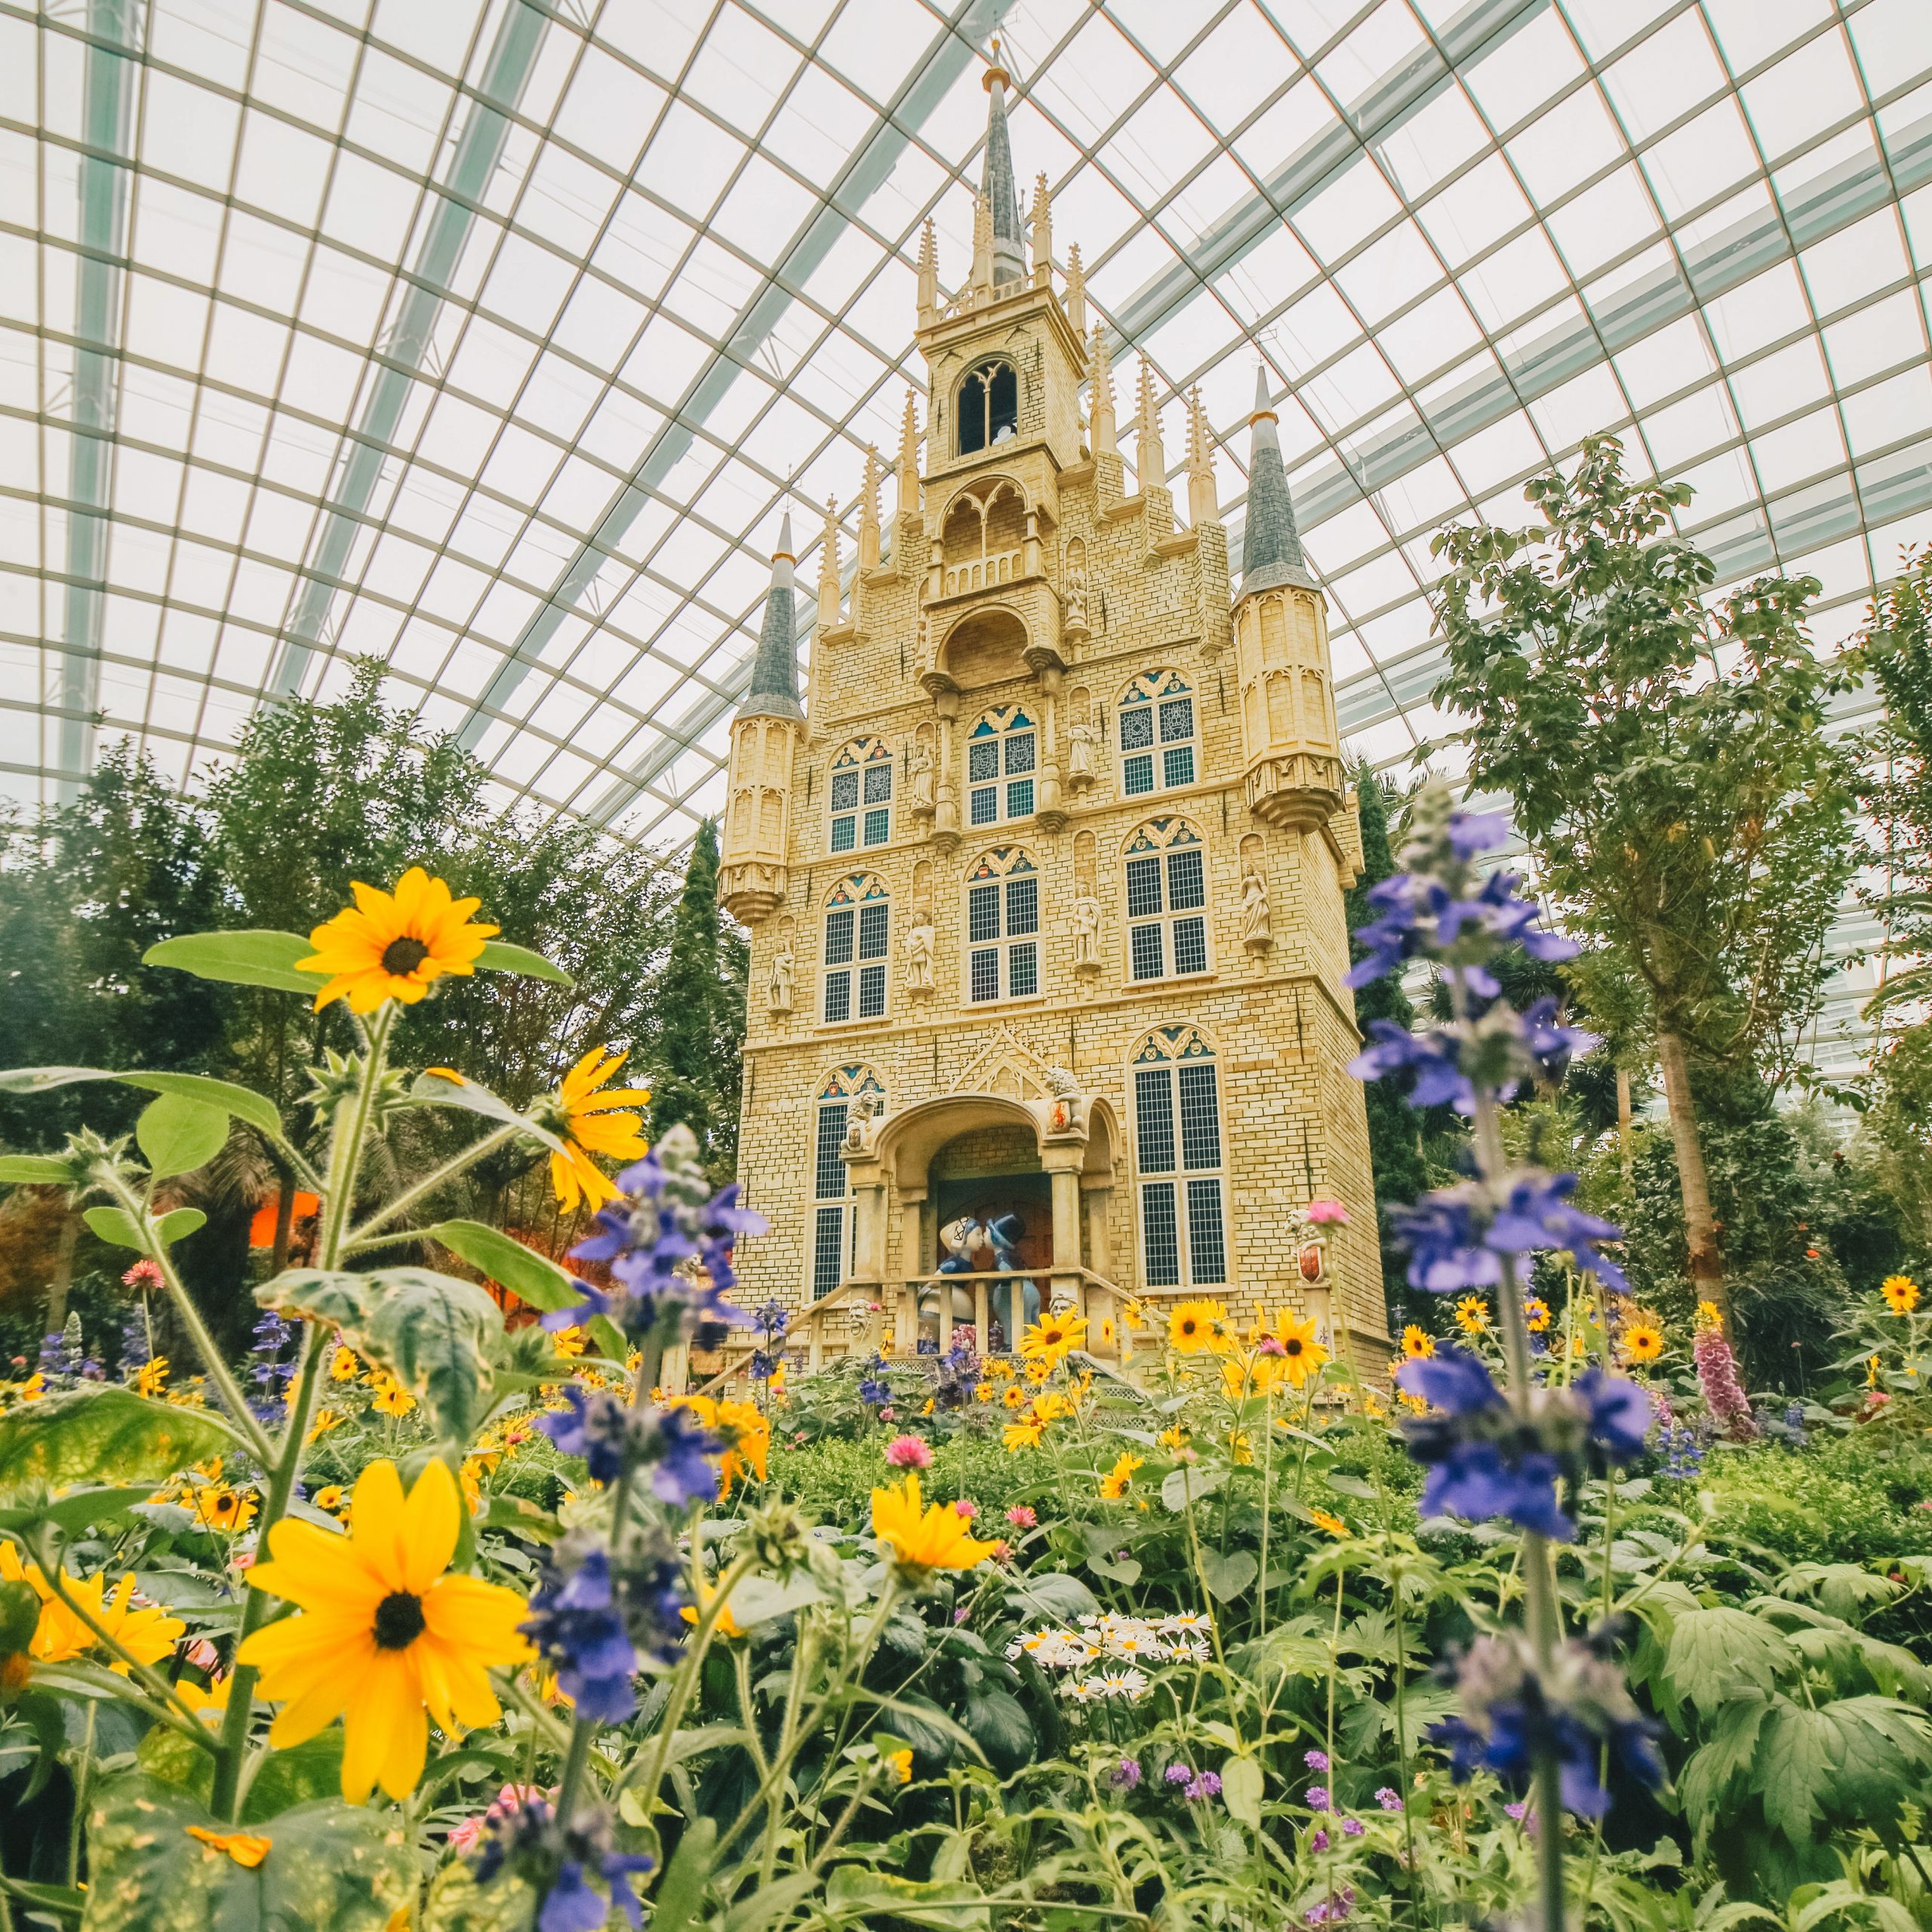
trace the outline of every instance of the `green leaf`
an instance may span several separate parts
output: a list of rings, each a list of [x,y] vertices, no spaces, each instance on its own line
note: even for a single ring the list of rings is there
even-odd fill
[[[967,1697],[962,1715],[964,1725],[990,1763],[1002,1777],[1012,1774],[1033,1760],[1038,1744],[1032,1724],[1023,1706],[1008,1692],[999,1687],[983,1685]]]
[[[1232,1756],[1226,1760],[1221,1770],[1223,1799],[1229,1814],[1253,1829],[1259,1830],[1261,1823],[1261,1804],[1264,1784],[1262,1767],[1255,1758],[1243,1756]]]
[[[179,1094],[164,1093],[149,1103],[137,1120],[134,1137],[155,1179],[159,1180],[194,1171],[208,1164],[226,1143],[229,1130],[227,1112]]]
[[[1810,1844],[1814,1822],[1820,1816],[1822,1797],[1832,1781],[1834,1762],[1840,1746],[1838,1730],[1826,1714],[1780,1698],[1767,1711],[1757,1758],[1759,1789],[1767,1822],[1797,1846]]]
[[[105,1781],[88,1817],[89,1882],[82,1932],[228,1932],[228,1928],[274,1926],[280,1932],[383,1932],[416,1895],[416,1861],[399,1817],[387,1808],[351,1807],[337,1798],[284,1811],[256,1829],[271,1842],[266,1857],[252,1870],[188,1835],[189,1826],[226,1832],[188,1792],[137,1774]]]
[[[346,1732],[340,1726],[331,1725],[298,1745],[276,1749],[265,1758],[248,1791],[242,1814],[242,1823],[251,1827],[263,1826],[299,1806],[334,1797],[340,1790],[342,1758]]]
[[[77,1536],[91,1527],[111,1523],[125,1518],[134,1505],[148,1502],[154,1492],[152,1481],[134,1486],[91,1487],[49,1500],[39,1506],[0,1509],[0,1529],[22,1529],[41,1521],[54,1524],[69,1536]]]
[[[959,1932],[988,1932],[991,1924],[990,1906],[977,1887],[956,1881],[915,1881],[866,1865],[852,1863],[835,1866],[826,1881],[823,1911],[828,1919],[863,1924],[906,1921],[916,1926],[958,1928]]]
[[[716,1821],[704,1817],[691,1822],[654,1895],[650,1924],[653,1932],[681,1932],[699,1908],[709,1872],[711,1856],[716,1835]]]
[[[275,931],[240,930],[183,936],[159,943],[143,954],[143,964],[170,967],[209,980],[264,987],[315,996],[326,982],[326,975],[296,971],[295,961],[315,954],[312,943],[297,935]]]
[[[503,1327],[500,1312],[489,1296],[477,1285],[429,1270],[406,1266],[365,1274],[309,1269],[288,1271],[254,1291],[258,1303],[287,1315],[312,1319],[340,1330],[348,1344],[386,1368],[423,1401],[440,1437],[466,1441],[495,1399],[490,1346]]]
[[[1163,1503],[1171,1513],[1183,1513],[1190,1502],[1214,1493],[1225,1485],[1229,1478],[1226,1469],[1183,1463],[1168,1472],[1162,1483],[1161,1494]]]
[[[729,1613],[740,1629],[750,1629],[755,1623],[786,1614],[821,1599],[823,1594],[816,1580],[807,1572],[801,1571],[787,1580],[756,1575],[744,1577],[733,1590],[728,1601]]]
[[[1707,1715],[1746,1687],[1768,1694],[1796,1660],[1786,1638],[1764,1622],[1740,1610],[1721,1607],[1687,1611],[1677,1617],[1671,1632],[1662,1670],[1672,1690]]]
[[[197,1208],[185,1207],[174,1209],[158,1218],[153,1224],[158,1241],[165,1248],[198,1231],[208,1221],[206,1214]]]
[[[576,983],[571,976],[533,949],[500,940],[486,941],[475,963],[477,966],[491,970],[506,971],[552,983],[569,989]]]
[[[82,1219],[97,1238],[110,1244],[140,1251],[146,1245],[134,1220],[122,1209],[108,1206],[96,1206],[83,1210]]]
[[[1755,1755],[1759,1731],[1772,1705],[1760,1695],[1746,1694],[1727,1703],[1720,1712],[1709,1740],[1687,1761],[1678,1780],[1678,1794],[1700,1844],[1706,1840],[1711,1828],[1731,1809],[1727,1800],[1737,1779],[1749,1771]]]
[[[539,1310],[547,1312],[577,1305],[584,1298],[566,1271],[497,1229],[472,1220],[457,1219],[420,1229],[423,1236],[438,1242]]]
[[[0,1157],[0,1183],[21,1185],[69,1185],[73,1176],[69,1163],[59,1157],[17,1155]]]
[[[455,1081],[438,1074],[423,1072],[412,1084],[407,1097],[411,1106],[454,1106],[516,1128],[555,1151],[564,1152],[564,1143],[555,1135],[520,1113],[507,1102],[467,1078]]]
[[[1223,1554],[1211,1550],[1203,1550],[1200,1557],[1200,1567],[1208,1592],[1219,1602],[1229,1603],[1244,1593],[1256,1580],[1259,1567],[1255,1555],[1243,1549]]]
[[[1064,1572],[1041,1571],[1016,1577],[1005,1595],[1008,1611],[1017,1617],[1069,1624],[1077,1623],[1081,1617],[1097,1613],[1100,1605],[1091,1590],[1077,1577]]]
[[[238,1084],[201,1075],[134,1071],[105,1075],[136,1088],[202,1103],[245,1121],[272,1139],[282,1138],[282,1121],[275,1106],[267,1097]]]
[[[103,1384],[16,1407],[0,1417],[0,1495],[34,1481],[62,1489],[85,1484],[156,1484],[205,1457],[231,1447],[233,1439],[223,1423],[204,1411],[150,1401],[122,1387]]]

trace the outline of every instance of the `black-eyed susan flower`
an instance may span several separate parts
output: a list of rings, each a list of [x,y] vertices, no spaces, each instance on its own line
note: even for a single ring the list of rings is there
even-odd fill
[[[1435,1352],[1435,1337],[1418,1324],[1409,1324],[1403,1329],[1401,1340],[1404,1357],[1409,1360],[1431,1358]]]
[[[1290,1310],[1280,1310],[1269,1340],[1271,1351],[1278,1348],[1286,1376],[1294,1387],[1300,1388],[1329,1360],[1329,1349],[1318,1340],[1316,1321],[1312,1318],[1298,1320]]]
[[[1117,1500],[1126,1495],[1135,1472],[1143,1465],[1145,1459],[1129,1452],[1122,1452],[1111,1469],[1099,1479],[1099,1492],[1103,1498]]]
[[[918,1475],[912,1472],[901,1484],[872,1491],[872,1523],[874,1536],[891,1549],[900,1567],[909,1571],[970,1570],[995,1552],[996,1544],[973,1537],[967,1519],[948,1505],[924,1505]]]
[[[602,1048],[588,1052],[564,1077],[556,1093],[539,1117],[565,1143],[562,1152],[552,1152],[549,1164],[553,1190],[561,1207],[568,1213],[583,1202],[595,1211],[616,1197],[617,1190],[592,1156],[627,1161],[640,1159],[649,1151],[639,1113],[631,1110],[649,1104],[651,1091],[642,1088],[606,1088],[604,1083],[616,1074],[629,1056]]]
[[[185,1632],[186,1625],[158,1606],[135,1603],[136,1578],[125,1573],[109,1592],[105,1572],[77,1578],[63,1567],[59,1572],[60,1585],[122,1651],[142,1664],[155,1664],[171,1654]],[[32,1663],[66,1663],[85,1656],[100,1643],[96,1631],[56,1595],[38,1565],[23,1561],[11,1543],[0,1544],[0,1582],[28,1584],[42,1601],[26,1654]],[[109,1654],[109,1668],[125,1676],[130,1667],[118,1657]]]
[[[354,1528],[346,1537],[299,1518],[284,1518],[269,1531],[269,1559],[251,1568],[248,1583],[296,1604],[300,1614],[259,1629],[239,1647],[236,1660],[260,1669],[260,1695],[281,1706],[269,1730],[271,1744],[284,1749],[303,1743],[342,1716],[346,1724],[340,1788],[349,1803],[363,1803],[377,1784],[398,1801],[414,1789],[425,1762],[429,1718],[446,1733],[496,1723],[502,1714],[487,1670],[528,1660],[533,1653],[518,1627],[529,1614],[526,1601],[511,1589],[449,1571],[461,1521],[457,1484],[445,1463],[432,1460],[405,1497],[395,1463],[384,1459],[365,1468],[353,1491]]]
[[[1661,1326],[1653,1316],[1639,1315],[1625,1325],[1621,1340],[1625,1353],[1632,1361],[1647,1362],[1657,1360],[1663,1352],[1664,1338]]]
[[[1171,1312],[1168,1325],[1168,1345],[1177,1353],[1192,1354],[1207,1351],[1220,1352],[1227,1346],[1223,1331],[1226,1312],[1221,1303],[1206,1299],[1193,1299],[1180,1303]]]
[[[405,872],[392,895],[359,881],[351,881],[356,903],[311,931],[314,955],[297,961],[297,970],[328,976],[314,1004],[317,1011],[346,996],[354,1014],[368,1014],[391,998],[411,1005],[420,1001],[438,979],[446,975],[469,976],[488,940],[499,931],[497,926],[471,921],[481,901],[474,897],[454,899],[448,884],[417,866]]]
[[[1530,1332],[1540,1333],[1549,1328],[1552,1319],[1552,1312],[1548,1305],[1540,1296],[1531,1295],[1525,1299],[1523,1309],[1525,1325]]]
[[[203,1526],[222,1534],[235,1534],[246,1528],[256,1514],[257,1506],[254,1497],[225,1485],[204,1487],[196,1491],[192,1504],[196,1519]]]
[[[1072,1349],[1084,1346],[1088,1325],[1086,1321],[1068,1310],[1048,1312],[1023,1331],[1018,1345],[1020,1355],[1030,1362],[1045,1360],[1050,1364],[1057,1362]]]
[[[1472,1294],[1461,1297],[1454,1311],[1454,1317],[1458,1326],[1466,1335],[1474,1337],[1487,1332],[1491,1325],[1491,1315],[1487,1303],[1481,1297]]]
[[[337,1343],[331,1350],[329,1362],[329,1374],[331,1380],[340,1382],[354,1380],[360,1372],[361,1364],[355,1351],[345,1344]]]
[[[1921,1291],[1918,1284],[1909,1277],[1900,1274],[1887,1276],[1881,1284],[1880,1293],[1894,1315],[1903,1316],[1912,1312],[1919,1301]]]
[[[136,1371],[132,1386],[137,1395],[144,1397],[156,1397],[164,1393],[170,1370],[169,1360],[165,1357],[155,1357],[142,1364]]]
[[[1315,1525],[1337,1540],[1349,1539],[1353,1534],[1345,1521],[1336,1515],[1318,1507],[1310,1506],[1309,1514]]]

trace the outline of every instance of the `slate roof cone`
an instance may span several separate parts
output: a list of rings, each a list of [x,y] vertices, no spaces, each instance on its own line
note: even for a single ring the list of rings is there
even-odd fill
[[[749,691],[738,711],[738,716],[772,715],[801,719],[804,715],[797,687],[795,600],[795,555],[789,509],[785,514],[774,555],[771,586]]]
[[[1255,406],[1251,417],[1251,466],[1242,555],[1242,595],[1286,583],[1312,586],[1295,521],[1264,368],[1257,371]]]
[[[988,128],[981,192],[991,208],[993,278],[995,285],[1020,281],[1026,277],[1022,227],[1006,116],[1004,89],[1011,76],[1001,63],[998,38],[992,42],[993,63],[983,78],[989,95]]]

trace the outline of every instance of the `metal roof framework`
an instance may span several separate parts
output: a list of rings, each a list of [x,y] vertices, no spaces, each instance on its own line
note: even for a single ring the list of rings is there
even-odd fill
[[[1428,537],[1447,519],[1521,520],[1521,485],[1601,428],[1623,434],[1635,462],[1697,487],[1682,523],[1735,581],[1773,565],[1821,578],[1820,644],[1846,635],[1906,543],[1932,537],[1932,11],[1918,0],[0,0],[0,780],[26,802],[70,792],[106,740],[131,735],[183,785],[220,759],[257,706],[340,689],[352,657],[374,654],[429,724],[459,732],[506,804],[588,817],[623,837],[674,845],[720,800],[727,718],[747,680],[782,505],[854,496],[866,444],[893,448],[909,384],[918,229],[936,220],[944,280],[964,278],[985,112],[977,73],[995,31],[1018,80],[1010,116],[1017,168],[1049,177],[1060,246],[1078,241],[1116,360],[1145,358],[1164,396],[1203,389],[1237,556],[1254,366],[1266,365],[1307,557],[1329,596],[1341,718],[1359,750],[1400,767],[1436,733]]]

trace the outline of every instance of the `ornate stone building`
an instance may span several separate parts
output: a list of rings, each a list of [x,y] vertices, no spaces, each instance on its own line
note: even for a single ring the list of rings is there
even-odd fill
[[[916,1291],[949,1252],[971,1270],[945,1300],[948,1314],[1016,1321],[984,1229],[996,1222],[1007,1260],[1057,1300],[1211,1294],[1246,1315],[1287,1305],[1314,1312],[1367,1368],[1386,1341],[1363,1097],[1343,1069],[1358,1046],[1341,895],[1356,866],[1359,832],[1340,755],[1322,596],[1304,567],[1264,380],[1257,395],[1243,580],[1235,594],[1199,398],[1187,404],[1187,522],[1177,521],[1149,374],[1143,365],[1128,491],[1103,332],[1088,327],[1078,248],[1057,287],[1044,177],[1032,199],[1027,266],[1004,116],[1005,75],[995,67],[973,264],[962,291],[943,295],[930,226],[919,261],[917,340],[930,372],[924,466],[909,397],[889,525],[881,515],[879,464],[867,458],[850,606],[843,600],[837,521],[827,508],[808,694],[798,693],[790,519],[782,532],[751,689],[733,725],[721,894],[752,935],[740,1173],[773,1230],[741,1255],[751,1300],[879,1302],[909,1342]],[[1352,1210],[1310,1281],[1297,1217],[1324,1195]]]

